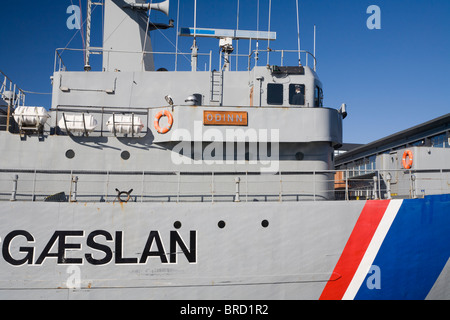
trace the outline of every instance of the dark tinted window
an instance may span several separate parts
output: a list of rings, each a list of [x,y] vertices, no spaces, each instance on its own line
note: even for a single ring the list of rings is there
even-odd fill
[[[317,86],[315,88],[314,100],[315,98],[315,107],[323,107],[323,93],[322,88],[321,88]]]
[[[303,106],[305,103],[305,85],[299,84],[290,84],[289,87],[289,103],[292,105],[296,105]]]
[[[283,103],[283,85],[281,84],[268,84],[267,89],[267,103],[273,105],[282,105]]]

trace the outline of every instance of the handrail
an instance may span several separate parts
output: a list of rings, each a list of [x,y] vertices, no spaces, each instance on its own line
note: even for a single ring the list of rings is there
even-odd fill
[[[313,70],[316,71],[317,65],[317,59],[311,52],[304,50],[279,50],[275,49],[261,50],[252,50],[249,54],[230,54],[229,57],[238,57],[240,56],[248,58],[248,63],[247,70],[250,71],[252,58],[254,55],[255,61],[258,59],[260,53],[281,53],[280,64],[282,66],[284,65],[285,53],[289,53],[306,54],[306,62],[305,66],[309,65],[308,57],[310,56],[313,60]],[[116,53],[139,54],[145,55],[147,54],[185,56],[191,56],[193,53],[173,52],[139,51],[117,50],[113,50],[93,47],[88,50],[92,54],[104,54]],[[54,71],[66,71],[67,68],[62,59],[62,54],[64,51],[81,52],[85,53],[88,49],[63,48],[57,48],[55,54]],[[202,56],[209,57],[209,71],[212,71],[212,50],[208,53],[197,53],[198,56]],[[191,61],[186,58],[189,62]]]
[[[113,50],[107,49],[90,47],[89,50],[90,54],[100,54],[105,55],[103,54],[117,53],[136,54],[140,54],[144,55],[149,54],[171,55],[180,56],[178,55],[185,56],[190,56],[192,53],[174,52],[167,52],[145,51],[140,51],[118,50]],[[64,51],[81,52],[86,53],[87,49],[63,48],[56,48],[55,53],[54,72],[61,71],[66,71],[67,69],[62,59],[62,54]],[[209,71],[213,70],[212,69],[212,52],[208,53],[198,53],[199,56],[209,57]],[[61,67],[61,63],[64,67],[64,70]],[[57,69],[57,65],[60,67]],[[60,62],[58,62],[58,57],[59,59]]]
[[[311,56],[314,62],[313,66],[313,70],[316,71],[317,67],[317,60],[315,56],[310,52],[305,50],[279,50],[273,49],[265,50],[261,50],[257,49],[259,50],[253,50],[248,56],[249,61],[248,66],[248,70],[250,70],[251,64],[251,60],[253,55],[256,54],[255,59],[258,59],[258,54],[262,52],[266,52],[267,54],[274,53],[281,53],[281,62],[280,66],[284,66],[284,53],[295,53],[299,54],[303,53],[306,54],[306,61],[305,66],[308,66],[308,56]]]
[[[14,111],[17,107],[25,105],[25,96],[26,98],[25,92],[21,89],[15,84],[0,70],[0,102],[3,101],[8,104],[0,107],[7,108],[6,113],[6,119],[5,124],[0,125],[0,128],[5,128],[6,131],[10,131],[11,119]]]
[[[134,190],[130,201],[137,202],[237,202],[260,201],[274,202],[297,201],[339,200],[347,201],[354,200],[403,198],[418,198],[426,195],[450,193],[450,169],[392,170],[369,170],[363,175],[351,177],[348,170],[281,171],[271,175],[257,171],[229,172],[210,171],[206,172],[168,171],[129,171],[83,170],[21,169],[0,169],[0,201],[45,201],[50,196],[64,193],[66,202],[80,201],[85,202],[117,202],[117,190]]]
[[[23,106],[25,103],[25,96],[26,96],[25,92],[21,89],[15,84],[13,82],[4,72],[0,70],[0,98],[3,98],[4,93],[8,91],[14,92],[13,93],[13,98],[14,98],[11,104],[12,107]]]

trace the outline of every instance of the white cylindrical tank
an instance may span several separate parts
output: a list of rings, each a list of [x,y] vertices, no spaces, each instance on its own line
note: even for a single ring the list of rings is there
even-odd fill
[[[86,131],[90,132],[94,131],[97,125],[97,121],[92,115],[80,114],[65,114],[58,123],[58,125],[62,131],[69,131],[73,133],[82,133]]]
[[[139,117],[135,115],[131,116],[119,115],[111,116],[106,124],[110,132],[114,133],[127,134],[140,134],[144,126],[143,122]]]
[[[21,126],[33,126],[44,125],[48,119],[49,116],[45,108],[41,107],[28,107],[22,106],[16,108],[13,115],[16,122]]]

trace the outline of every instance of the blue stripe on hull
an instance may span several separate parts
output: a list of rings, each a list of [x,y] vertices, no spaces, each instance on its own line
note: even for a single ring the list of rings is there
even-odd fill
[[[422,199],[405,200],[398,213],[372,265],[379,267],[368,273],[357,294],[355,299],[387,299],[391,300],[406,299],[425,299],[438,278],[450,256],[450,195],[441,195],[437,196],[429,196]],[[380,288],[374,287],[377,281]]]

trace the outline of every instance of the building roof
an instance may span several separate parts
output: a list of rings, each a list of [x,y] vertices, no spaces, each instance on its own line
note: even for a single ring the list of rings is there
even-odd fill
[[[450,130],[450,112],[448,114],[410,128],[396,133],[346,152],[336,157],[335,162],[338,165],[375,154],[382,153],[414,142],[440,133],[445,132]]]

